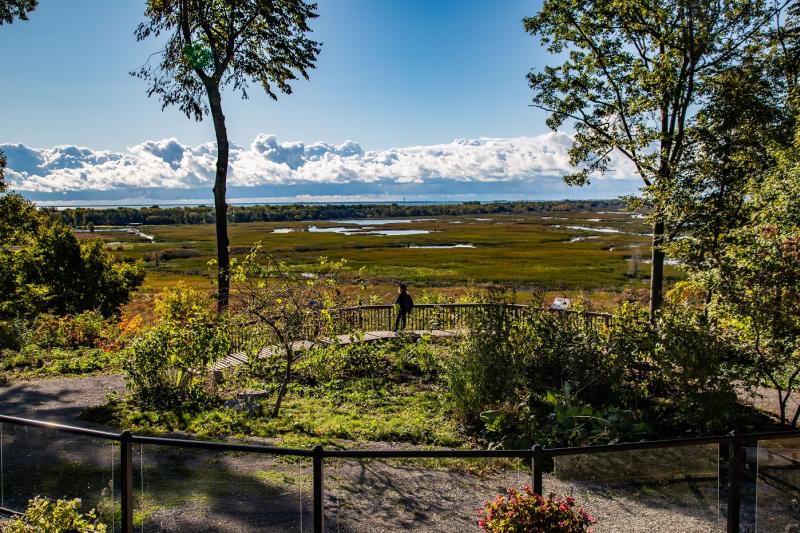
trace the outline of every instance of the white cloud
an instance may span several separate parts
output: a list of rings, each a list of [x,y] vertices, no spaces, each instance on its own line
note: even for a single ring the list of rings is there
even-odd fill
[[[460,139],[445,144],[400,148],[378,151],[364,151],[357,142],[349,141],[337,146],[325,143],[280,142],[272,135],[259,135],[248,147],[231,145],[229,187],[324,186],[346,188],[349,193],[386,193],[393,187],[405,188],[414,186],[421,191],[428,184],[452,183],[455,188],[466,189],[471,184],[483,184],[482,191],[490,184],[549,182],[572,171],[567,152],[572,139],[566,134],[550,133],[533,137]],[[74,146],[59,146],[43,149],[30,148],[23,145],[0,145],[8,157],[7,178],[12,188],[21,192],[46,194],[145,189],[180,190],[210,188],[213,183],[216,164],[216,144],[208,143],[192,147],[181,144],[175,139],[149,141],[130,147],[123,154]],[[616,157],[609,172],[597,180],[627,180],[635,177],[632,166],[625,160]]]

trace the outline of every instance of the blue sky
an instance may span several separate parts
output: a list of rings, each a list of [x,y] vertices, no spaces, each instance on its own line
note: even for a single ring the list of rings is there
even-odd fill
[[[529,105],[531,97],[525,76],[551,59],[522,28],[522,18],[538,11],[539,1],[403,0],[321,0],[313,37],[324,44],[311,80],[294,82],[294,93],[274,102],[254,86],[247,101],[230,92],[223,96],[229,136],[234,144],[229,179],[232,193],[242,198],[330,200],[448,199],[491,199],[608,197],[633,192],[638,184],[625,164],[590,188],[570,189],[559,178],[570,171],[568,134],[547,132],[544,114]],[[143,17],[144,0],[43,0],[28,21],[0,27],[0,55],[5,79],[0,88],[0,149],[8,155],[10,187],[38,201],[58,204],[76,202],[147,203],[168,198],[175,201],[206,199],[213,180],[215,147],[211,120],[198,123],[146,96],[146,83],[128,75],[160,48],[156,42],[136,43],[132,32]]]
[[[244,144],[260,133],[272,133],[284,140],[340,142],[354,138],[366,149],[441,143],[464,137],[511,137],[544,133],[543,116],[528,106],[530,97],[525,78],[527,71],[543,61],[536,42],[522,31],[521,18],[538,10],[538,2],[511,0],[496,2],[400,0],[322,0],[319,4],[320,18],[314,22],[314,36],[323,43],[323,50],[310,81],[296,82],[294,93],[273,103],[258,89],[247,102],[228,94],[225,102],[231,139]],[[28,22],[18,22],[0,29],[0,58],[4,67],[1,141],[38,147],[73,144],[118,151],[147,139],[175,137],[187,144],[198,144],[213,139],[212,124],[191,122],[174,109],[162,112],[158,103],[145,97],[145,83],[127,75],[157,49],[155,42],[136,43],[132,32],[142,17],[142,0],[43,0]]]

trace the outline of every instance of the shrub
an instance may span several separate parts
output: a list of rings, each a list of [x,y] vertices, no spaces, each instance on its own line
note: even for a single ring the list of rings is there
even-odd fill
[[[690,428],[697,432],[709,434],[728,431],[735,425],[740,413],[735,385],[745,373],[746,357],[736,346],[730,332],[707,320],[699,313],[682,305],[669,305],[664,308],[656,326],[657,343],[654,353],[654,363],[656,367],[650,380],[658,385],[652,387],[660,396],[670,399],[670,404],[674,411],[672,415],[672,426]]]
[[[81,499],[51,501],[37,496],[29,502],[26,512],[22,515],[13,519],[1,529],[6,533],[30,533],[46,531],[52,533],[74,533],[107,532],[106,526],[98,521],[94,509],[82,515],[78,510],[81,504]]]
[[[547,390],[560,390],[567,384],[580,393],[582,398],[592,402],[603,402],[609,399],[613,385],[619,381],[621,369],[613,365],[604,349],[607,333],[594,327],[578,314],[562,316],[537,305],[532,305],[513,326],[511,342],[515,357],[520,360],[526,388],[532,393],[538,395]]]
[[[13,267],[18,281],[13,291],[0,295],[0,300],[12,301],[16,316],[29,316],[41,313],[52,313],[58,315],[74,314],[87,310],[97,309],[103,316],[117,315],[120,306],[128,301],[131,295],[144,281],[144,270],[141,263],[117,263],[99,239],[80,244],[71,229],[59,223],[50,226],[42,227],[36,233],[30,245],[24,247],[14,256]]]
[[[143,406],[158,408],[170,408],[193,405],[205,398],[203,384],[211,363],[224,356],[230,351],[230,340],[223,325],[205,321],[191,321],[185,325],[169,322],[162,323],[134,341],[129,349],[123,364],[127,384],[136,402]]]
[[[111,323],[96,311],[86,311],[78,314],[59,317],[48,314],[39,315],[33,322],[32,338],[28,340],[41,347],[48,348],[58,347],[65,348],[90,347],[98,347],[111,328]]]
[[[297,365],[298,376],[307,381],[325,383],[361,378],[381,377],[387,380],[403,380],[410,375],[419,376],[425,379],[432,379],[439,373],[441,365],[441,355],[435,352],[430,339],[424,337],[417,340],[395,339],[384,342],[358,342],[341,346],[337,345],[311,350],[300,358]],[[276,358],[259,360],[262,364],[259,374],[265,377],[277,377],[280,363]]]
[[[450,389],[453,408],[456,414],[467,421],[475,421],[480,412],[509,400],[513,393],[519,370],[520,354],[516,352],[511,340],[512,312],[506,305],[498,304],[478,308],[470,322],[469,335],[449,361],[446,370],[446,379]]]
[[[597,521],[581,507],[575,508],[575,501],[572,497],[561,498],[553,494],[546,498],[533,492],[529,486],[525,485],[522,491],[512,488],[507,489],[507,496],[499,495],[492,501],[487,501],[479,513],[478,526],[487,533],[523,533],[539,531],[553,533],[580,533],[593,531],[589,527]]]
[[[545,402],[552,411],[547,416],[546,422],[537,436],[537,441],[545,446],[554,447],[584,446],[588,445],[635,441],[650,437],[654,430],[643,420],[640,412],[613,405],[596,408],[588,403],[579,400],[569,385],[566,383],[561,393],[547,392]]]
[[[209,295],[198,290],[186,287],[180,282],[177,287],[164,291],[156,297],[154,305],[155,316],[162,321],[180,324],[187,324],[194,321],[207,321],[212,320],[213,314]]]
[[[13,319],[9,320],[0,320],[0,349],[6,348],[7,349],[18,350],[22,347],[24,338],[28,335],[28,330],[30,329],[30,325],[28,321],[21,319]]]

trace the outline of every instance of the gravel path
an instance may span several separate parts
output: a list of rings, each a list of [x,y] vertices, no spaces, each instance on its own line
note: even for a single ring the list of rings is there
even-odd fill
[[[30,418],[34,418],[71,425],[87,426],[90,424],[78,420],[78,416],[85,408],[105,403],[107,394],[111,392],[124,393],[125,388],[123,378],[118,375],[100,375],[87,377],[61,378],[21,381],[0,385],[0,414]]]
[[[148,446],[134,448],[136,522],[146,531],[311,531],[311,462],[253,454],[210,452]],[[339,533],[389,531],[450,532],[477,531],[474,514],[481,503],[507,487],[529,483],[530,467],[486,460],[446,462],[399,460],[341,460],[325,461],[327,530]],[[724,531],[724,496],[720,497],[716,448],[703,447],[641,456],[610,454],[601,461],[557,462],[554,474],[545,474],[544,491],[576,496],[579,503],[600,520],[594,531],[655,532]],[[118,450],[111,444],[71,435],[4,426],[2,480],[4,505],[19,509],[34,493],[53,497],[80,496],[87,506],[97,507],[103,516],[109,516],[118,499],[119,472],[112,467],[118,460]],[[81,425],[76,416],[86,407],[102,404],[108,391],[124,392],[124,384],[120,376],[95,376],[83,378],[42,380],[0,385],[0,413]],[[789,499],[777,494],[772,516],[789,516]],[[369,447],[393,447],[388,443],[371,443]]]

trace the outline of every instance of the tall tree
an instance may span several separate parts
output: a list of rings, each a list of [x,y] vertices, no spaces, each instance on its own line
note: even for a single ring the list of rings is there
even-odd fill
[[[316,17],[316,5],[299,0],[148,0],[145,13],[149,20],[139,25],[135,33],[138,42],[165,33],[170,35],[161,51],[161,61],[156,65],[147,64],[132,74],[149,82],[148,96],[158,96],[164,108],[175,104],[188,118],[199,120],[210,113],[214,124],[218,152],[214,189],[217,246],[218,310],[223,312],[228,306],[230,284],[230,263],[228,246],[226,193],[229,156],[229,142],[222,105],[222,89],[229,85],[247,99],[249,84],[257,82],[271,98],[277,100],[277,91],[291,94],[290,82],[301,76],[308,80],[308,70],[313,69],[321,44],[310,39],[308,21]]]
[[[653,230],[650,299],[650,317],[654,317],[663,300],[664,242],[674,234],[675,228],[667,228],[663,212],[667,203],[664,192],[675,180],[686,152],[696,113],[701,105],[705,78],[738,62],[743,47],[768,24],[776,8],[769,8],[763,0],[662,0],[658,2],[638,0],[546,0],[537,16],[524,19],[524,28],[564,62],[527,75],[533,94],[533,105],[549,112],[547,123],[554,131],[566,123],[574,126],[575,133],[570,152],[571,163],[579,169],[564,179],[570,184],[581,185],[588,183],[592,174],[607,171],[612,153],[618,152],[631,161],[643,182],[643,198],[650,209]]]
[[[38,6],[38,0],[0,0],[0,25],[7,24],[11,24],[15,19],[24,20],[28,20],[27,14]]]
[[[758,182],[769,178],[778,163],[775,155],[791,148],[797,121],[795,100],[800,56],[797,52],[800,47],[800,3],[795,1],[782,12],[777,12],[773,23],[743,50],[739,63],[706,78],[703,107],[698,111],[690,145],[678,176],[663,195],[670,200],[664,211],[667,225],[681,229],[682,238],[667,244],[668,253],[680,261],[691,276],[702,275],[719,261],[719,254],[725,252],[721,242],[728,233],[747,223],[749,198]],[[706,303],[711,303],[714,294],[707,292]]]

